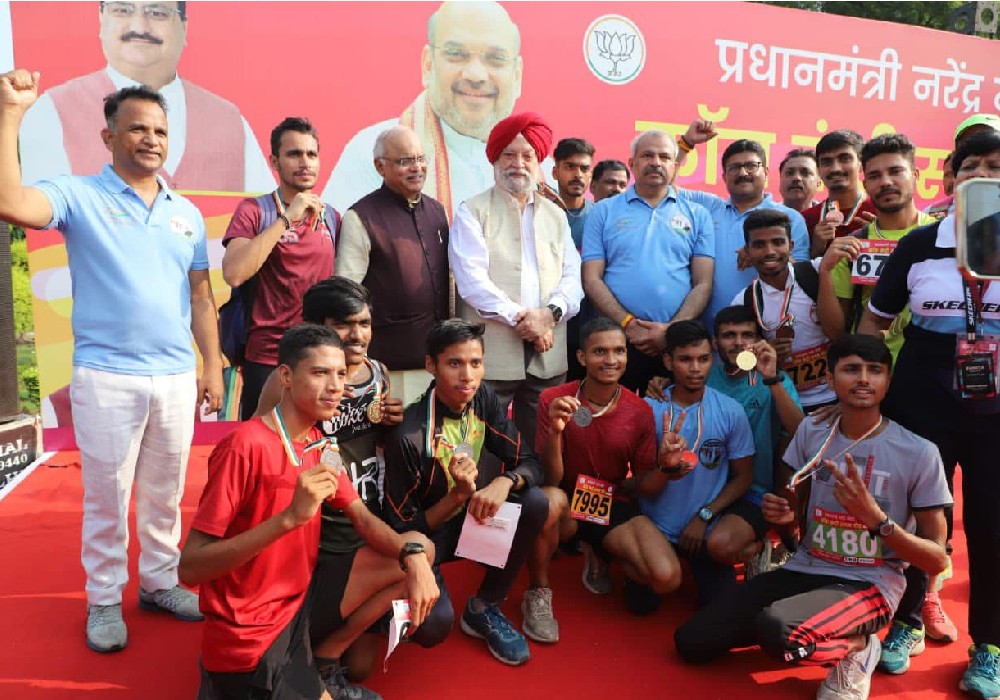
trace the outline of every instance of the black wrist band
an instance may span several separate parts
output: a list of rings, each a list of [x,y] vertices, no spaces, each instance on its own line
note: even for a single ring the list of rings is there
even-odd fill
[[[767,378],[762,378],[762,384],[766,386],[772,386],[781,382],[781,376],[776,374],[775,376]]]
[[[277,218],[281,220],[285,225],[286,230],[291,229],[292,225],[290,221],[287,216],[283,213],[279,213]]]

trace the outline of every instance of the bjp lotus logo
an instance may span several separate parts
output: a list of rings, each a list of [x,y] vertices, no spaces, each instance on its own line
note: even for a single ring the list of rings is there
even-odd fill
[[[584,38],[584,57],[589,68],[596,77],[606,83],[618,85],[625,84],[635,79],[641,71],[645,62],[645,41],[636,24],[622,15],[605,15],[593,21],[586,31]]]

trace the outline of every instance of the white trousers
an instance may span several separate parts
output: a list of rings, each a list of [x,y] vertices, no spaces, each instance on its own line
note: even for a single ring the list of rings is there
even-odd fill
[[[128,507],[134,482],[136,494],[136,522],[140,544],[139,577],[142,589],[153,591],[176,586],[181,524],[179,504],[183,490],[193,431],[197,388],[195,372],[162,376],[133,376],[74,366],[71,387],[71,401],[76,440],[81,456],[84,501],[82,535],[82,562],[87,576],[86,591],[89,604],[108,605],[120,603],[128,577]]]

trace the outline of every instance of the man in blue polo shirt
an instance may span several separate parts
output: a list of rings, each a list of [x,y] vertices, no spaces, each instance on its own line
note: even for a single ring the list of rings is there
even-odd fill
[[[679,190],[678,196],[701,205],[709,210],[715,229],[715,262],[712,294],[702,319],[707,328],[712,328],[717,311],[730,305],[734,296],[751,283],[756,275],[745,251],[743,224],[749,213],[760,208],[777,209],[787,214],[792,222],[793,257],[797,260],[809,260],[809,235],[803,218],[798,212],[776,201],[764,191],[768,173],[766,151],[760,143],[747,139],[739,139],[726,148],[722,155],[721,162],[729,199],[723,199],[711,193],[691,190]],[[685,139],[694,139],[694,143],[701,143],[715,137],[715,130],[690,128],[685,135]]]
[[[700,317],[711,295],[715,248],[713,226],[709,213],[700,205],[678,198],[671,185],[676,165],[677,145],[673,138],[661,131],[646,131],[633,141],[629,164],[635,176],[635,183],[619,196],[603,200],[594,206],[585,225],[582,256],[584,289],[599,313],[620,323],[627,335],[628,364],[620,383],[632,390],[645,390],[648,382],[660,369],[666,328],[672,322]]]
[[[221,406],[222,382],[216,313],[209,276],[204,223],[196,207],[168,188],[158,174],[167,155],[167,122],[163,97],[146,87],[127,87],[105,98],[104,114],[108,125],[100,134],[113,162],[94,177],[62,176],[30,188],[21,185],[16,141],[23,115],[38,97],[39,74],[18,70],[0,76],[0,219],[31,228],[59,229],[65,238],[74,296],[72,323],[75,343],[71,395],[76,440],[81,453],[84,504],[82,561],[87,575],[87,644],[97,652],[122,650],[128,640],[120,606],[127,579],[128,499],[135,481],[137,530],[142,552],[139,561],[140,607],[169,612],[184,620],[201,620],[196,596],[178,585],[180,518],[179,508],[197,404],[205,400],[213,411]],[[202,375],[197,377],[192,332],[204,361]]]

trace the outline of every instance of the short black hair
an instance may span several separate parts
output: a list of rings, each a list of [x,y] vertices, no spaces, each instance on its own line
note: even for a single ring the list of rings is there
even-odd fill
[[[782,171],[790,159],[803,157],[811,159],[817,164],[817,157],[814,149],[796,148],[789,151],[779,165],[779,175]]]
[[[734,305],[722,309],[715,315],[713,332],[716,337],[720,334],[722,326],[728,324],[741,324],[752,323],[759,338],[763,336],[762,330],[759,325],[754,311],[749,307],[742,305]]]
[[[436,361],[437,357],[449,347],[456,344],[472,341],[477,341],[484,348],[483,336],[485,332],[485,324],[472,322],[458,318],[451,318],[439,321],[429,330],[426,339],[426,355],[430,357]]]
[[[294,369],[297,364],[307,353],[309,349],[321,346],[330,346],[343,350],[343,344],[338,335],[331,329],[321,325],[313,324],[301,324],[286,331],[281,338],[278,345],[278,363]]]
[[[371,310],[371,296],[369,290],[360,284],[345,277],[335,276],[316,283],[309,288],[303,297],[303,320],[307,323],[322,325],[328,318],[340,322],[351,316],[361,312],[366,305]]]
[[[913,167],[914,161],[915,147],[906,135],[897,133],[882,134],[873,138],[863,145],[860,158],[863,170],[871,159],[877,156],[887,154],[897,154],[903,156]]]
[[[187,4],[186,0],[177,0],[177,8],[181,21],[187,21],[186,6]],[[102,0],[99,4],[100,6],[99,10],[103,10],[107,3]]]
[[[750,212],[744,222],[743,226],[745,243],[749,244],[750,234],[754,231],[761,229],[779,226],[783,228],[791,241],[791,220],[789,216],[780,210],[767,208],[759,208]]]
[[[856,355],[866,362],[873,362],[886,365],[890,372],[892,368],[892,355],[882,338],[870,335],[859,334],[845,335],[832,342],[827,353],[828,371],[832,374],[838,362],[845,357]]]
[[[983,156],[1000,150],[1000,132],[990,129],[979,132],[964,140],[955,150],[952,159],[952,171],[957,174],[961,168],[963,161],[970,156]]]
[[[625,171],[627,179],[631,179],[631,172],[625,163],[619,160],[611,159],[606,159],[597,163],[593,170],[593,180],[598,182],[606,171]]]
[[[588,321],[581,327],[579,338],[579,345],[580,349],[585,349],[588,339],[594,334],[613,330],[625,334],[620,325],[609,318],[604,316],[599,316]]]
[[[708,331],[700,321],[692,320],[684,320],[671,323],[665,333],[665,354],[671,355],[675,349],[690,346],[705,341],[710,342],[710,337]]]
[[[822,136],[816,145],[815,151],[818,158],[824,154],[847,146],[851,147],[859,156],[865,143],[863,137],[858,133],[852,130],[846,129],[842,129],[832,131]]]
[[[280,155],[280,147],[283,134],[289,131],[292,131],[312,136],[317,142],[317,150],[319,146],[318,133],[314,127],[308,119],[300,117],[287,117],[271,130],[270,141],[271,153],[274,157]]]
[[[113,127],[113,122],[122,104],[127,100],[133,99],[152,102],[160,106],[165,115],[167,111],[167,106],[164,96],[147,85],[134,85],[125,87],[115,92],[105,96],[103,109],[105,120],[109,129]]]
[[[566,138],[560,140],[553,151],[553,158],[556,163],[560,161],[575,155],[585,155],[593,157],[595,152],[594,146],[586,140],[579,138]]]
[[[746,152],[753,152],[760,158],[763,166],[767,167],[767,159],[766,152],[762,145],[756,141],[748,139],[738,139],[728,146],[722,153],[721,162],[724,169],[730,157],[739,153]]]

